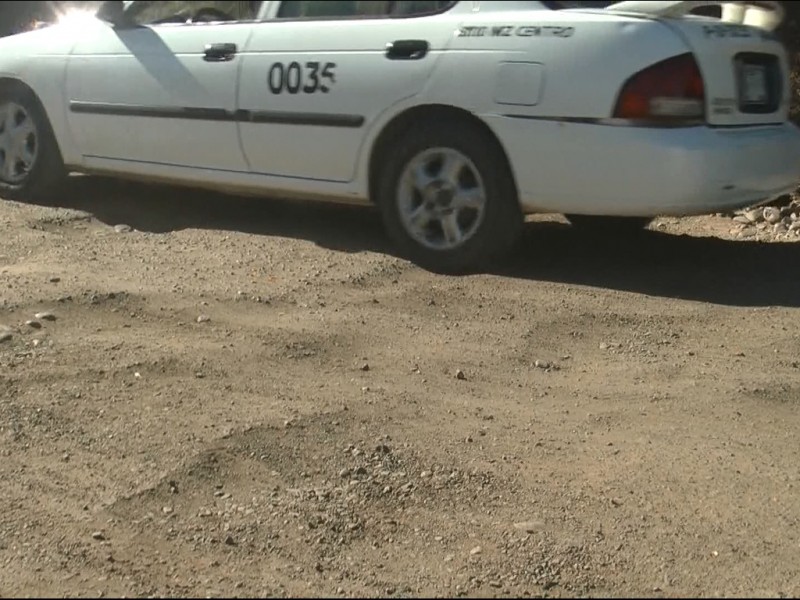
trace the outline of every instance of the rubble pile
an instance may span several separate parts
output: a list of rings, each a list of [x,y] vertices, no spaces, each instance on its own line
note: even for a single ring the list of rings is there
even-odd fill
[[[776,239],[792,239],[800,238],[800,195],[792,195],[773,205],[746,209],[736,212],[733,216],[733,221],[736,226],[731,230],[731,234],[741,238],[770,236]]]

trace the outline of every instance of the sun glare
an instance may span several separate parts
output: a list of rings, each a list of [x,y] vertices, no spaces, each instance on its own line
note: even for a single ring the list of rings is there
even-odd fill
[[[95,11],[93,10],[71,8],[59,13],[57,19],[57,24],[70,27],[78,27],[89,23],[95,20]]]

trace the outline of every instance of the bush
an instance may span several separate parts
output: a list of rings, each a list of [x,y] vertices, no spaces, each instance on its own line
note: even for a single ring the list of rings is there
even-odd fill
[[[794,122],[800,124],[800,3],[792,2],[782,2],[786,13],[786,19],[778,31],[788,51],[791,70],[792,98],[791,97],[790,116]]]

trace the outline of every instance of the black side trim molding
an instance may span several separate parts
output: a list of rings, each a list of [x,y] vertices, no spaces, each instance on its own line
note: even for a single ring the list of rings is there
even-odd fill
[[[121,104],[111,104],[71,101],[70,110],[75,113],[143,117],[222,121],[235,121],[235,115],[223,109],[206,108],[163,107]]]
[[[603,119],[595,118],[573,117],[547,117],[530,115],[510,114],[503,114],[502,116],[507,118],[542,121],[560,122],[571,123],[598,124],[602,123]]]
[[[220,108],[177,107],[168,107],[71,101],[70,110],[75,113],[104,115],[215,121],[248,122],[263,124],[273,123],[278,124],[332,127],[359,128],[365,123],[365,117],[358,115],[314,113],[239,110],[231,111]]]
[[[249,112],[249,121],[256,123],[270,123],[296,125],[311,125],[335,127],[358,128],[362,126],[365,120],[363,116],[342,114],[304,113],[264,111],[240,111],[243,112]]]
[[[502,116],[506,118],[561,123],[584,124],[589,124],[613,127],[621,127],[619,126],[664,129],[707,127],[706,123],[701,121],[683,121],[674,123],[666,122],[662,124],[648,121],[640,121],[616,118],[607,118],[561,117],[547,117],[513,114],[503,114]]]

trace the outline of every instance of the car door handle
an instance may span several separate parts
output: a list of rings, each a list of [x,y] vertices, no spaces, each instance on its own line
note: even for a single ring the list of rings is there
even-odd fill
[[[424,40],[397,40],[386,45],[385,57],[391,60],[419,60],[423,58],[427,55],[430,46],[428,42]]]
[[[233,60],[237,52],[237,45],[232,43],[218,43],[216,44],[207,44],[205,47],[204,56],[204,60],[208,62],[224,62]]]

